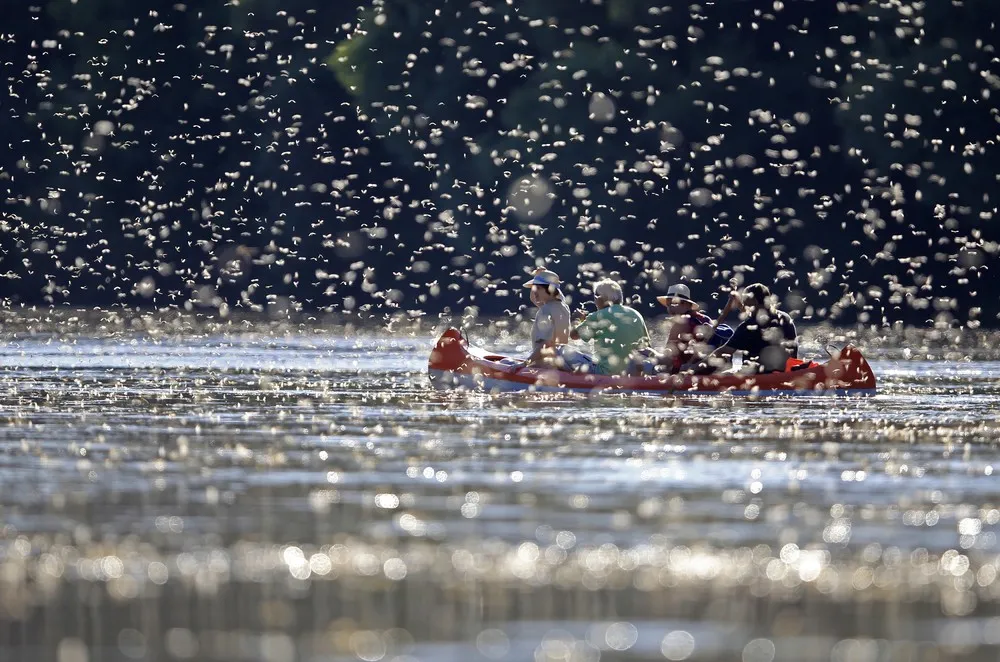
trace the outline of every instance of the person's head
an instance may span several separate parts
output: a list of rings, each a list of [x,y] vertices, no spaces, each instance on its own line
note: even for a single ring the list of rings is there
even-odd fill
[[[562,299],[563,295],[559,287],[560,280],[557,274],[549,270],[542,269],[538,269],[533,276],[524,286],[530,288],[530,299],[534,305],[541,306],[553,300]]]
[[[658,302],[667,307],[669,315],[681,315],[688,314],[700,307],[691,297],[690,290],[686,284],[680,283],[668,287],[666,295],[657,297]]]
[[[754,283],[744,288],[742,295],[743,305],[750,309],[769,309],[773,308],[773,303],[770,290],[767,286],[761,283]]]
[[[609,279],[604,279],[594,284],[593,291],[596,303],[599,309],[613,305],[623,303],[624,297],[622,289],[618,283]]]

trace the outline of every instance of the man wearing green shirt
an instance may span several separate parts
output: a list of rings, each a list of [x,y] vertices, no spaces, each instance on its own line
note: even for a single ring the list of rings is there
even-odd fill
[[[650,342],[647,328],[641,314],[623,303],[624,298],[621,287],[614,281],[606,279],[594,284],[594,294],[598,310],[588,315],[571,333],[571,337],[594,342],[595,355],[600,373],[610,375],[624,375],[630,372],[636,352],[649,346]]]

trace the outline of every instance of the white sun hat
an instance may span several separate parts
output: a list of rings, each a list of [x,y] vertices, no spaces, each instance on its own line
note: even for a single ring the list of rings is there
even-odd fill
[[[679,302],[691,303],[694,309],[700,308],[699,304],[691,298],[690,289],[686,284],[678,283],[668,287],[666,295],[657,297],[657,301],[664,306],[668,306],[672,303]]]
[[[561,281],[558,275],[553,271],[545,269],[539,269],[534,273],[532,278],[523,285],[529,288],[536,285],[543,286],[556,286],[558,287]]]

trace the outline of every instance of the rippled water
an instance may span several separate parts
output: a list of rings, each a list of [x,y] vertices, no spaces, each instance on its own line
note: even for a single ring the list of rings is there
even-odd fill
[[[432,392],[424,374],[431,335],[236,331],[215,334],[81,333],[7,333],[0,357],[0,660],[91,662],[118,660],[600,660],[995,660],[1000,654],[1000,552],[996,543],[1000,518],[1000,361],[903,359],[901,348],[875,342],[869,348],[881,388],[876,398],[763,400],[460,394]]]

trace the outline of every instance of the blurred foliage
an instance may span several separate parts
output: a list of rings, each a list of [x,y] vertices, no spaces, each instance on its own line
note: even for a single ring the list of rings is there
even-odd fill
[[[684,5],[651,0],[481,1],[468,3],[376,0],[361,7],[294,0],[191,3],[51,0],[12,14],[3,66],[12,97],[0,124],[8,139],[0,163],[9,190],[4,208],[4,299],[31,302],[267,309],[279,315],[295,309],[431,312],[464,308],[495,314],[524,305],[517,282],[534,265],[549,262],[576,292],[597,276],[617,273],[650,313],[658,313],[653,296],[681,277],[692,281],[704,299],[731,279],[775,281],[789,308],[806,319],[931,322],[941,325],[996,323],[996,287],[987,270],[997,254],[992,156],[998,116],[989,96],[1000,86],[992,43],[1000,7],[986,0],[957,3],[739,2]]]

